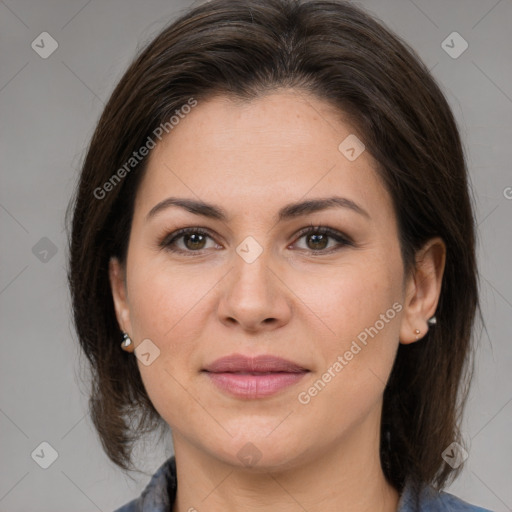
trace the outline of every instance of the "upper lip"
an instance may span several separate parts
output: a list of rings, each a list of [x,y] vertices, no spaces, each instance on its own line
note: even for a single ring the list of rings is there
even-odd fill
[[[276,372],[287,372],[292,373],[310,371],[300,365],[288,360],[276,356],[268,355],[259,355],[254,357],[237,354],[233,354],[228,356],[220,358],[207,365],[203,370],[214,373],[235,372],[253,372],[257,373]]]

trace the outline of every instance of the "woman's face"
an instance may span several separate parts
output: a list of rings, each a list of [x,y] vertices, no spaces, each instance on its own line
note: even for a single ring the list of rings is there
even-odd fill
[[[357,437],[357,432],[378,436],[382,395],[392,367],[404,322],[406,285],[391,198],[376,173],[371,155],[354,144],[352,127],[342,122],[330,105],[312,96],[288,90],[274,93],[247,103],[236,103],[223,96],[196,105],[151,152],[146,173],[137,194],[125,269],[112,261],[111,276],[119,323],[135,342],[138,365],[147,393],[160,414],[172,428],[176,452],[187,446],[229,463],[241,465],[252,459],[261,467],[291,466]],[[215,360],[234,354],[249,356],[269,355],[287,359],[307,371],[278,373],[249,375],[241,371],[229,374],[205,371]],[[170,198],[210,204],[195,213],[176,205],[161,203]],[[336,197],[340,201],[321,208],[309,208],[306,203]],[[172,240],[172,234],[183,228],[193,228],[189,234]],[[330,228],[332,234],[315,233],[311,226]],[[223,211],[224,220],[211,215],[213,208]],[[290,206],[306,202],[305,208]]]

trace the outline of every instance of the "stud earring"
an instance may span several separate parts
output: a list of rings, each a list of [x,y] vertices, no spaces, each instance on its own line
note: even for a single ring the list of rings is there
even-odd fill
[[[127,333],[123,333],[123,340],[121,344],[121,348],[126,351],[129,352],[133,352],[134,349],[132,340],[131,339]]]
[[[431,326],[436,325],[437,323],[437,321],[436,316],[433,316],[428,320],[428,324]]]
[[[416,340],[420,339],[419,338],[419,334],[422,332],[418,329],[414,329],[416,330],[414,332],[416,336]]]

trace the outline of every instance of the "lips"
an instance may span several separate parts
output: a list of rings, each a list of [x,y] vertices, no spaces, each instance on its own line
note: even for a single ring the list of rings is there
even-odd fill
[[[282,390],[299,382],[309,370],[294,362],[270,355],[262,355],[254,357],[249,357],[238,354],[233,355],[221,358],[208,365],[202,370],[208,376],[210,381],[222,392],[239,399],[259,399],[268,397],[277,393]]]
[[[300,373],[310,371],[300,365],[288,360],[278,357],[270,355],[261,355],[254,357],[249,357],[238,354],[234,354],[216,360],[207,366],[202,370],[213,373],[236,373],[255,374],[283,372],[290,373]]]

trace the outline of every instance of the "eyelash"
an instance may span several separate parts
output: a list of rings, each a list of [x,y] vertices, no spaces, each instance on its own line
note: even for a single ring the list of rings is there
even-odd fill
[[[341,249],[344,246],[354,246],[354,244],[349,238],[338,231],[326,226],[317,226],[311,225],[301,230],[296,236],[298,240],[306,235],[312,234],[323,235],[327,235],[342,245],[326,250],[322,249],[318,250],[308,250],[315,256],[329,254]],[[173,247],[174,243],[185,235],[196,234],[213,238],[207,230],[199,227],[189,227],[180,229],[164,237],[159,243],[159,247],[174,253],[188,253],[201,255],[206,249],[196,250],[198,251],[177,249]]]

